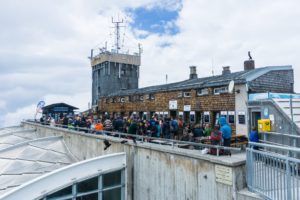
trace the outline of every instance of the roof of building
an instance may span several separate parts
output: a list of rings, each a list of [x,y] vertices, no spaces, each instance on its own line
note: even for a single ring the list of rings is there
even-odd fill
[[[12,128],[0,129],[0,196],[5,193],[31,180],[44,174],[68,165],[77,161],[69,151],[64,142],[63,138],[54,136],[51,137],[39,138],[36,134],[35,130],[25,130],[20,127],[18,128]]]
[[[56,103],[48,105],[42,108],[45,110],[46,109],[50,109],[56,107],[63,107],[61,106],[65,107],[68,107],[74,110],[77,109],[78,109],[78,108],[68,104],[64,103]]]
[[[138,94],[152,93],[168,91],[185,90],[197,88],[217,87],[222,86],[228,85],[231,80],[234,80],[235,84],[243,84],[253,80],[267,73],[272,71],[287,70],[292,70],[292,65],[287,65],[285,66],[270,66],[258,68],[248,71],[242,71],[230,73],[222,75],[198,78],[194,79],[190,79],[178,82],[167,84],[152,86],[142,88],[126,90],[121,90],[107,96],[122,96]]]

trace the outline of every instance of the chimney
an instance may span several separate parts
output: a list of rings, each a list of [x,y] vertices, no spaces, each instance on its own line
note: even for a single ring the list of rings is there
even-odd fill
[[[223,68],[222,75],[230,74],[231,73],[230,66],[224,66]]]
[[[198,78],[197,75],[196,70],[196,66],[190,66],[190,75],[189,79],[194,79]]]
[[[247,71],[255,69],[255,62],[256,61],[252,60],[252,55],[251,57],[250,51],[248,52],[249,60],[244,61],[244,71]]]

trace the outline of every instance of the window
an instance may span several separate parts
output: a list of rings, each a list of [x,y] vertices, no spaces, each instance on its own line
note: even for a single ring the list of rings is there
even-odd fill
[[[124,103],[125,102],[125,98],[123,97],[121,97],[120,100],[121,103]]]
[[[229,111],[228,114],[228,121],[230,124],[234,124],[235,122],[235,112],[233,111]]]
[[[204,112],[204,123],[210,123],[210,113],[208,112]]]
[[[83,181],[77,184],[77,191],[78,193],[82,193],[91,191],[99,189],[98,188],[98,177],[94,177],[94,178]]]
[[[245,115],[241,114],[237,116],[239,117],[238,118],[239,124],[245,124]]]
[[[142,95],[140,95],[139,98],[140,101],[144,101],[144,96]]]
[[[121,75],[126,75],[126,69],[122,68],[121,71]]]
[[[72,195],[72,186],[69,186],[65,188],[56,192],[52,193],[51,195],[47,196],[47,199],[54,199],[60,197],[67,197],[71,195]]]
[[[121,75],[126,75],[126,64],[121,64]]]
[[[52,200],[56,199],[65,200],[69,200],[73,199],[80,200],[96,200],[100,199],[107,200],[113,199],[120,200],[125,197],[125,183],[124,170],[120,170],[112,172],[106,174],[102,174],[82,181],[73,183],[73,185],[69,185],[62,189],[53,193],[47,194],[41,199],[46,200]]]
[[[105,101],[107,103],[109,103],[109,98],[106,98]]]
[[[199,96],[208,95],[209,93],[208,88],[203,88],[205,89],[199,89],[197,92],[198,97]]]
[[[103,188],[114,187],[121,184],[121,171],[117,171],[113,172],[106,174],[103,175]]]
[[[179,92],[178,93],[177,97],[180,98],[182,97],[182,92],[181,91]]]
[[[214,90],[214,94],[217,94],[228,93],[228,88],[226,87],[222,87],[218,88],[215,88]]]
[[[105,66],[105,75],[108,75],[109,74],[108,63],[106,61]]]
[[[155,98],[154,94],[150,94],[149,97],[150,100],[155,100]]]
[[[103,194],[103,198],[104,200],[106,199],[110,200],[111,198],[111,200],[116,199],[121,199],[121,188],[115,188],[117,189],[108,190],[104,191]]]
[[[184,97],[191,97],[191,92],[184,92]]]

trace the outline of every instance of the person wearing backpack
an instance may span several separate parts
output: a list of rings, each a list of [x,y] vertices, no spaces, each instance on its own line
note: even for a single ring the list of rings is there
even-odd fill
[[[176,119],[174,118],[172,118],[170,126],[171,135],[172,139],[178,139],[178,123]]]
[[[171,138],[170,129],[170,119],[168,118],[166,118],[163,123],[162,130],[163,137],[169,139]]]
[[[215,125],[214,129],[211,131],[210,140],[211,141],[211,145],[216,145],[220,146],[222,142],[222,133],[221,133],[219,125]],[[209,153],[213,155],[217,155],[217,149],[215,148],[210,148],[210,149]],[[219,151],[219,155],[223,154],[224,152],[225,151],[221,150]]]
[[[179,117],[178,122],[178,139],[180,139],[183,135],[184,125],[185,127],[182,117]]]

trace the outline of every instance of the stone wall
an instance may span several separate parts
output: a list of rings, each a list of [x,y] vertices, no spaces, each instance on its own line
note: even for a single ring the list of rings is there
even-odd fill
[[[199,111],[202,117],[204,111],[210,111],[210,122],[213,126],[215,117],[215,112],[226,111],[235,111],[235,94],[223,93],[225,94],[213,94],[213,88],[209,88],[209,95],[197,96],[197,90],[193,89],[187,91],[191,93],[191,97],[184,97],[183,93],[181,98],[179,95],[182,91],[172,91],[160,92],[149,95],[149,94],[138,95],[129,97],[134,100],[129,101],[128,96],[124,97],[117,96],[109,98],[101,98],[98,105],[98,109],[101,114],[107,112],[110,114],[116,113],[123,114],[128,116],[130,113],[135,112],[139,115],[139,113],[146,112],[148,113],[148,117],[152,117],[149,114],[153,112],[162,111],[166,112],[170,115],[171,111],[176,111],[177,118],[179,115],[178,113],[184,111],[184,105],[191,105],[191,111]],[[178,109],[172,110],[169,109],[169,100],[177,100]],[[231,124],[233,129],[233,133],[235,133],[235,124]],[[121,102],[120,98],[124,98],[125,102]],[[139,100],[142,95],[143,97],[143,101]],[[150,99],[153,94],[154,99]]]
[[[180,91],[160,92],[153,94],[155,98],[152,100],[147,98],[148,94],[143,94],[143,101],[140,101],[138,97],[137,100],[129,102],[125,96],[125,102],[115,102],[113,103],[111,99],[104,98],[100,98],[98,110],[102,112],[117,112],[146,111],[169,111],[169,100],[177,100],[178,106],[178,111],[183,111],[184,105],[191,105],[191,111],[212,111],[231,110],[235,110],[235,98],[234,94],[230,94],[226,93],[224,94],[214,95],[212,89],[209,89],[209,95],[197,96],[196,90],[191,90],[191,97],[177,97]],[[117,101],[122,97],[112,97]]]

